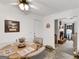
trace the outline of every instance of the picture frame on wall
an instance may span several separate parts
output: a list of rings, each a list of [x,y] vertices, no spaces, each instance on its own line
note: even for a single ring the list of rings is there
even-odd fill
[[[46,28],[50,28],[50,23],[47,23],[46,26]]]
[[[5,32],[20,32],[20,22],[19,21],[9,20],[5,20],[4,23],[5,27],[4,25],[5,29]]]

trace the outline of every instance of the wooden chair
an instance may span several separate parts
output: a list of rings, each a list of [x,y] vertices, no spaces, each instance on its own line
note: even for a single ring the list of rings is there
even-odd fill
[[[34,38],[33,42],[35,43],[42,44],[43,44],[43,38],[35,37],[37,38]]]
[[[43,46],[43,39],[38,37],[37,37],[32,41],[36,44],[37,44],[38,49]]]

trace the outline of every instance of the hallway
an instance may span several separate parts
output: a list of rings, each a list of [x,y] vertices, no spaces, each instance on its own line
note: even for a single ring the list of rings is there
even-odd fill
[[[48,52],[47,50],[40,54],[32,58],[33,59],[76,59],[73,55],[73,42],[71,41],[67,41],[62,45],[58,45],[60,46],[55,49],[57,50],[55,50],[51,52],[52,51]]]

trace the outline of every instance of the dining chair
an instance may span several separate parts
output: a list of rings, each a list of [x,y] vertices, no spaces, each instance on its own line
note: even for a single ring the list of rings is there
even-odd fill
[[[43,45],[43,38],[35,37],[37,38],[34,38],[33,42],[37,44]]]

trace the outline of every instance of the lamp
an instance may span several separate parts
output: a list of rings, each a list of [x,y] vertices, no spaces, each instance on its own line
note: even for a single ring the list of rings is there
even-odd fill
[[[22,10],[28,11],[30,7],[29,4],[30,3],[25,1],[27,0],[21,0],[19,4],[19,8]]]

